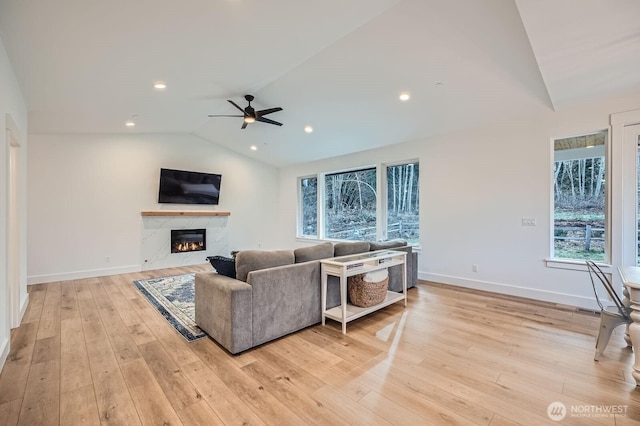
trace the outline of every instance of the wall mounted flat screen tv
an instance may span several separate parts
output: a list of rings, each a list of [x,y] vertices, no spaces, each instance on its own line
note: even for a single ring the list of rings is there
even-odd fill
[[[221,181],[221,174],[216,174],[206,173],[167,169],[162,168],[160,174],[158,203],[187,204],[200,204],[217,205],[219,201],[219,197]]]

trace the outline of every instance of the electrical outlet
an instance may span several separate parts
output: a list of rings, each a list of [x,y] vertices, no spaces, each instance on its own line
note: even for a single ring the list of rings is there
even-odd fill
[[[522,217],[522,226],[536,226],[536,220],[535,218],[527,217]]]
[[[105,261],[106,263],[110,263],[110,256],[106,256],[108,257],[105,257]]]
[[[478,266],[477,264],[473,264],[472,267],[472,271],[474,272],[478,272]]]

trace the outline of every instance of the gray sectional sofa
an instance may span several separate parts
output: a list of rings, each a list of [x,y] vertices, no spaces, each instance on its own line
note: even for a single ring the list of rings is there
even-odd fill
[[[407,252],[407,289],[417,284],[417,255],[402,239],[383,242],[340,242],[335,244],[328,242],[309,247],[287,250],[264,251],[250,250],[237,252],[235,261],[236,279],[213,272],[197,273],[195,279],[195,319],[199,327],[233,355],[238,353],[315,324],[321,322],[321,274],[320,259],[328,258],[384,249],[402,250]],[[327,296],[327,307],[339,305],[339,282],[337,277],[329,277]],[[402,292],[401,265],[389,268],[389,290]]]

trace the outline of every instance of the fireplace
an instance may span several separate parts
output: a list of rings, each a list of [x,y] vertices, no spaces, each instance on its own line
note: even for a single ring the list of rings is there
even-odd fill
[[[184,230],[171,230],[171,253],[179,253],[195,251],[202,251],[206,250],[206,229],[188,229]]]

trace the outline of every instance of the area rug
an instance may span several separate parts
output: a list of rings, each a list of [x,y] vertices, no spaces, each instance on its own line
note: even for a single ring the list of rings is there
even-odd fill
[[[207,336],[195,323],[195,273],[134,281],[134,284],[138,289],[173,327],[189,342]]]

